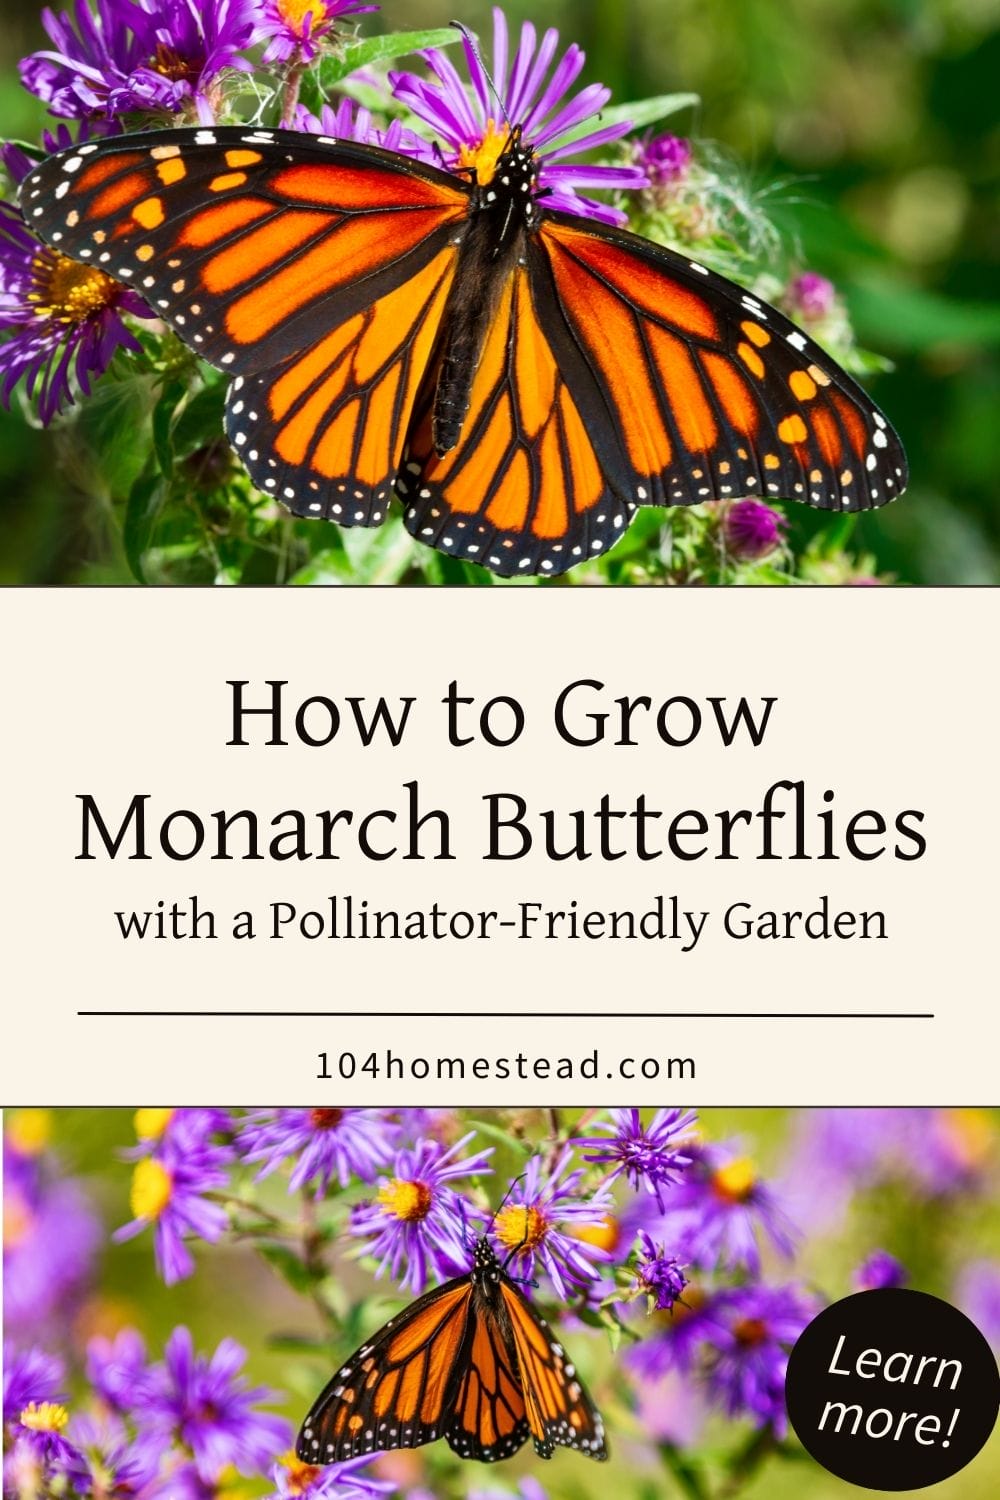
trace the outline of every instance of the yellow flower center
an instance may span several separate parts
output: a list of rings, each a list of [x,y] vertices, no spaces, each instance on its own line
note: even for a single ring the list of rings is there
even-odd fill
[[[176,1112],[173,1108],[156,1108],[148,1107],[138,1109],[134,1116],[134,1126],[137,1138],[144,1141],[161,1139]]]
[[[943,1116],[942,1123],[945,1134],[961,1165],[968,1170],[984,1167],[990,1161],[995,1143],[995,1131],[989,1118],[982,1110],[972,1109],[947,1110]]]
[[[614,1215],[607,1213],[599,1224],[581,1225],[572,1231],[573,1237],[580,1241],[612,1253],[620,1242],[620,1226]]]
[[[529,1251],[538,1247],[544,1239],[548,1229],[548,1223],[544,1215],[536,1206],[512,1205],[498,1212],[495,1221],[495,1230],[500,1241],[507,1249]]]
[[[120,285],[98,268],[85,266],[56,251],[44,248],[34,257],[32,268],[35,289],[27,294],[27,300],[34,304],[34,311],[41,318],[56,320],[70,325],[80,323],[114,303],[121,289]]]
[[[378,1199],[386,1214],[406,1222],[415,1222],[424,1219],[429,1211],[432,1203],[432,1194],[430,1189],[424,1182],[396,1179],[379,1188]]]
[[[51,1112],[45,1109],[22,1109],[11,1115],[7,1128],[8,1140],[21,1155],[34,1157],[40,1154],[49,1143],[51,1136],[52,1119]]]
[[[162,42],[158,42],[155,54],[148,60],[151,70],[172,81],[186,81],[193,84],[197,81],[200,71],[192,60],[183,58],[175,49]]]
[[[290,29],[300,35],[304,34],[306,16],[311,16],[311,30],[314,31],[323,24],[327,15],[327,7],[323,0],[278,0],[278,10],[282,19]]]
[[[65,1407],[51,1402],[36,1403],[31,1401],[20,1413],[20,1424],[35,1431],[56,1433],[62,1431],[68,1423],[69,1415]]]
[[[302,1462],[292,1450],[282,1457],[280,1461],[289,1474],[287,1493],[294,1495],[306,1494],[321,1472],[319,1467]]]
[[[34,1216],[27,1201],[10,1188],[5,1191],[3,1206],[3,1248],[5,1252],[15,1249],[28,1238],[34,1226]]]
[[[717,1170],[712,1179],[712,1187],[718,1197],[728,1202],[737,1203],[745,1202],[751,1194],[757,1181],[755,1166],[749,1158],[738,1158]]]
[[[173,1181],[171,1174],[163,1164],[151,1158],[147,1158],[138,1162],[133,1173],[130,1195],[130,1204],[134,1217],[152,1220],[157,1219],[171,1201]]]
[[[490,118],[486,124],[484,136],[477,146],[462,145],[458,164],[462,167],[474,169],[479,186],[488,186],[493,180],[496,172],[498,160],[509,142],[510,136],[508,129],[505,124],[502,130],[498,131],[494,121]]]

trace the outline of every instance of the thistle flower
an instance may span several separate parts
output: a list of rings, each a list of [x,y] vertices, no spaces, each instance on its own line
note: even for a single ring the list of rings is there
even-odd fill
[[[788,1431],[784,1392],[789,1350],[818,1309],[794,1286],[773,1287],[760,1284],[726,1290],[716,1296],[711,1337],[715,1350],[707,1371],[708,1390],[731,1417],[748,1415],[760,1426],[771,1426],[779,1439]]]
[[[429,81],[405,71],[389,74],[394,95],[436,132],[437,143],[424,143],[419,153],[426,161],[452,169],[474,169],[481,182],[488,181],[510,134],[505,117],[521,130],[524,144],[536,152],[540,189],[547,207],[616,224],[626,223],[624,212],[581,193],[582,189],[617,190],[644,187],[649,179],[638,166],[595,166],[570,159],[622,138],[631,128],[630,122],[608,125],[571,138],[581,124],[598,113],[610,99],[610,89],[593,83],[571,97],[569,92],[584,67],[585,55],[575,44],[569,47],[546,82],[560,40],[557,30],[547,29],[539,44],[535,27],[526,20],[510,67],[508,25],[502,10],[494,9],[492,72],[504,109],[494,100],[484,66],[475,48],[465,39],[464,48],[472,88],[471,97],[450,59],[438,48],[420,54],[435,77]]]
[[[548,1171],[541,1156],[531,1157],[520,1180],[514,1184],[505,1204],[496,1214],[488,1231],[502,1260],[510,1261],[513,1275],[529,1282],[539,1269],[548,1275],[560,1297],[569,1299],[571,1291],[588,1286],[600,1277],[593,1261],[609,1261],[609,1251],[576,1237],[579,1228],[589,1225],[603,1225],[614,1204],[606,1187],[584,1199],[580,1195],[584,1171],[571,1167],[573,1150],[567,1146]]]
[[[118,348],[138,352],[141,346],[122,320],[122,315],[153,316],[141,298],[96,267],[81,265],[36,238],[16,207],[0,201],[0,334],[8,335],[0,347],[0,400],[7,406],[14,388],[23,378],[28,397],[37,395],[40,420],[47,425],[62,407],[75,401],[78,392],[88,396],[93,381],[105,372]],[[32,167],[20,150],[7,145],[2,153],[5,166],[18,184]]]
[[[355,0],[261,0],[257,36],[268,41],[262,60],[266,63],[311,63],[319,53],[321,43],[330,37],[337,23],[347,16],[371,12],[380,9],[376,4],[362,4]]]
[[[768,1186],[759,1177],[752,1161],[725,1147],[700,1146],[692,1149],[692,1164],[681,1183],[671,1195],[669,1206],[657,1222],[656,1235],[674,1247],[682,1260],[707,1268],[744,1269],[752,1275],[760,1274],[758,1234],[762,1232],[782,1255],[793,1253],[796,1232]]]
[[[693,153],[690,141],[668,133],[657,135],[648,135],[637,144],[634,160],[649,180],[649,186],[655,190],[668,187],[682,180],[690,165]]]
[[[432,1139],[421,1142],[414,1150],[402,1150],[395,1159],[393,1178],[382,1178],[376,1202],[357,1208],[351,1216],[351,1233],[369,1238],[368,1252],[382,1260],[375,1275],[380,1276],[388,1269],[393,1280],[416,1295],[423,1291],[431,1274],[440,1281],[470,1269],[466,1206],[450,1183],[492,1170],[488,1164],[493,1148],[478,1151],[465,1159],[458,1154],[475,1138],[472,1131],[448,1149]]]
[[[288,1159],[295,1158],[289,1182],[289,1191],[295,1191],[308,1182],[316,1181],[316,1197],[321,1196],[334,1178],[345,1188],[353,1177],[371,1183],[382,1169],[389,1162],[398,1129],[387,1117],[385,1111],[374,1109],[305,1108],[285,1108],[255,1112],[244,1124],[237,1135],[236,1149],[246,1162],[264,1162],[257,1179],[266,1177]]]
[[[906,1269],[895,1257],[883,1250],[876,1250],[866,1257],[854,1273],[853,1282],[858,1291],[899,1287],[904,1285],[909,1278]]]
[[[190,114],[205,124],[213,123],[221,95],[220,75],[227,69],[249,71],[252,64],[239,53],[253,42],[258,17],[257,0],[208,0],[198,5],[180,0],[96,0],[96,15],[86,0],[76,0],[71,14],[43,11],[42,21],[54,49],[35,52],[19,65],[23,85],[46,103],[53,114],[68,118],[111,117],[140,111]]]
[[[380,1500],[397,1489],[396,1482],[365,1474],[360,1471],[372,1463],[373,1455],[367,1454],[336,1464],[325,1466],[312,1466],[301,1461],[293,1451],[288,1451],[273,1468],[272,1476],[278,1488],[266,1500],[283,1500],[287,1497],[295,1497],[299,1500]]]
[[[641,1187],[656,1198],[659,1208],[663,1208],[662,1188],[678,1181],[684,1168],[690,1164],[692,1158],[684,1152],[683,1138],[690,1133],[696,1121],[695,1112],[678,1109],[660,1109],[648,1126],[642,1126],[640,1110],[634,1108],[610,1110],[610,1120],[599,1122],[594,1128],[608,1135],[579,1138],[574,1144],[583,1149],[583,1158],[591,1162],[612,1164],[608,1184],[623,1174],[636,1192]]]
[[[731,502],[725,509],[722,528],[726,549],[734,558],[744,561],[759,561],[783,544],[784,536],[788,524],[784,515],[765,504],[751,498]]]
[[[377,127],[368,109],[344,97],[335,109],[329,104],[323,105],[318,117],[301,105],[297,106],[293,121],[295,129],[338,139],[378,146],[410,156],[418,155],[423,144],[413,132],[404,127],[401,120],[395,119],[385,128]]]
[[[149,1381],[136,1406],[136,1417],[145,1433],[171,1443],[179,1443],[192,1454],[198,1477],[211,1485],[229,1464],[246,1473],[268,1473],[276,1452],[287,1447],[292,1433],[288,1423],[274,1414],[256,1409],[260,1403],[275,1400],[274,1393],[262,1387],[251,1387],[240,1373],[247,1354],[233,1339],[223,1339],[210,1359],[195,1353],[190,1332],[183,1326],[176,1328],[166,1344],[164,1361],[151,1369]]]
[[[836,303],[836,290],[832,281],[817,272],[806,271],[793,278],[786,289],[783,300],[791,316],[806,322],[817,322],[829,317],[833,313]]]

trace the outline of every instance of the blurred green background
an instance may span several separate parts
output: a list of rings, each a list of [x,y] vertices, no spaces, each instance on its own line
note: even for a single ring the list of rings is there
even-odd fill
[[[66,1342],[78,1346],[95,1332],[110,1334],[123,1325],[138,1327],[157,1356],[175,1324],[187,1324],[200,1351],[210,1353],[222,1337],[233,1337],[250,1352],[249,1376],[285,1393],[279,1411],[297,1423],[327,1374],[316,1358],[273,1348],[273,1338],[315,1337],[319,1332],[317,1315],[307,1298],[295,1295],[247,1244],[194,1245],[198,1270],[188,1279],[168,1289],[155,1272],[150,1233],[115,1246],[105,1240],[92,1293],[76,1309]],[[793,1268],[767,1254],[765,1274],[779,1280],[795,1277],[833,1301],[852,1292],[852,1272],[876,1245],[904,1262],[914,1287],[953,1300],[956,1270],[970,1260],[1000,1252],[1000,1204],[995,1191],[1000,1112],[954,1111],[984,1174],[977,1191],[936,1198],[916,1191],[903,1177],[853,1194],[833,1223],[806,1233]],[[47,1113],[51,1143],[63,1174],[79,1177],[107,1232],[132,1218],[129,1202],[130,1165],[122,1156],[136,1142],[131,1109],[57,1109]],[[612,1395],[611,1358],[604,1336],[586,1336],[578,1329],[572,1332],[594,1393],[604,1405],[614,1437],[621,1493],[637,1500],[684,1500],[658,1467],[644,1468],[635,1425]],[[809,1110],[699,1109],[700,1126],[709,1140],[738,1140],[766,1178],[781,1185],[795,1136]],[[845,1500],[878,1493],[848,1486],[807,1459],[767,1462],[739,1494],[740,1500]],[[551,1494],[581,1500],[606,1500],[613,1475],[562,1450],[550,1464],[538,1464],[528,1453],[488,1478],[505,1487],[532,1472]],[[1000,1431],[968,1469],[933,1488],[934,1500],[995,1500],[1000,1493]],[[405,1487],[424,1478],[420,1453],[391,1456],[385,1468]],[[718,1416],[700,1440],[702,1446],[733,1446],[733,1424]],[[260,1198],[279,1214],[288,1203],[285,1182],[277,1175],[267,1181]],[[337,1272],[360,1299],[373,1285],[359,1268],[340,1260]],[[503,1122],[503,1111],[465,1111],[464,1129],[482,1120]],[[487,1487],[483,1468],[470,1465],[469,1490]],[[501,1151],[494,1164],[500,1173],[519,1169]],[[387,1310],[368,1309],[375,1321],[389,1314]],[[531,1111],[522,1116],[531,1137]],[[387,1297],[393,1296],[391,1284],[381,1283]],[[567,1128],[574,1112],[562,1111]]]
[[[891,357],[897,368],[874,382],[874,395],[899,429],[910,456],[913,486],[902,502],[860,518],[851,547],[873,553],[880,569],[907,583],[1000,583],[1000,324],[998,188],[1000,184],[1000,7],[995,0],[574,0],[509,0],[508,17],[555,25],[588,52],[587,77],[610,84],[618,102],[681,89],[700,93],[701,107],[670,122],[673,129],[716,141],[744,164],[754,184],[786,183],[767,205],[784,232],[800,242],[802,264],[832,277],[846,296],[860,344]],[[108,560],[109,534],[99,516],[75,503],[71,487],[55,473],[53,436],[28,430],[18,416],[0,414],[0,582],[129,581],[126,565]],[[45,44],[36,0],[5,0],[0,52],[0,115],[5,136],[35,137],[45,112],[15,81],[17,57]],[[446,24],[453,16],[489,35],[488,6],[464,0],[386,0],[380,16],[364,17],[365,31]],[[824,521],[799,506],[788,506],[795,551]]]

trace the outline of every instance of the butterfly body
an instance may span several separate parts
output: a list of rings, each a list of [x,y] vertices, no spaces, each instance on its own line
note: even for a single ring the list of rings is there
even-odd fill
[[[26,221],[58,250],[129,284],[201,356],[233,377],[227,397],[226,434],[257,487],[300,516],[351,526],[382,525],[394,495],[403,501],[405,527],[421,542],[505,576],[554,576],[616,544],[640,505],[696,504],[749,496],[794,499],[828,510],[854,511],[884,504],[906,488],[906,461],[897,435],[860,387],[782,314],[697,262],[628,232],[550,209],[538,188],[536,160],[517,129],[458,176],[378,148],[327,137],[235,126],[161,131],[91,142],[52,156],[26,178],[20,194]]]
[[[472,1271],[430,1291],[385,1326],[344,1364],[318,1398],[304,1422],[297,1444],[298,1458],[309,1464],[330,1464],[369,1452],[416,1447],[443,1437],[460,1457],[491,1463],[512,1456],[531,1435],[538,1455],[549,1459],[557,1445],[570,1446],[600,1461],[608,1457],[602,1421],[561,1347],[504,1270],[485,1237],[477,1240]]]

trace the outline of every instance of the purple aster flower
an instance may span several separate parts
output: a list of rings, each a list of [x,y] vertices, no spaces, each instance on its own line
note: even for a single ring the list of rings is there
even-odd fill
[[[692,148],[688,140],[668,133],[658,135],[647,135],[637,146],[635,157],[636,162],[648,177],[650,185],[655,189],[661,189],[682,181],[692,160]]]
[[[696,1121],[695,1113],[677,1108],[659,1110],[649,1125],[643,1127],[639,1108],[610,1110],[611,1120],[599,1122],[595,1128],[608,1135],[579,1138],[575,1145],[590,1148],[582,1153],[586,1161],[613,1164],[607,1182],[612,1182],[623,1174],[635,1191],[642,1187],[656,1198],[659,1208],[663,1208],[662,1188],[677,1182],[683,1169],[690,1164],[691,1157],[684,1152],[683,1138],[690,1133]]]
[[[547,207],[620,225],[627,221],[623,212],[582,194],[581,189],[617,190],[644,187],[649,180],[639,166],[595,166],[570,159],[621,138],[632,128],[628,122],[605,126],[571,139],[571,133],[606,105],[611,90],[592,83],[571,98],[566,96],[584,68],[585,55],[575,44],[570,46],[547,79],[559,42],[558,32],[550,28],[538,43],[535,27],[527,20],[522,26],[520,42],[508,71],[509,43],[507,20],[500,9],[494,9],[492,73],[504,107],[497,105],[478,53],[468,40],[463,41],[472,90],[470,96],[450,59],[438,48],[420,53],[435,78],[427,81],[407,72],[389,74],[394,95],[435,131],[438,141],[421,149],[423,159],[453,170],[474,169],[480,185],[487,185],[510,135],[503,115],[522,131],[523,142],[537,154],[539,190]]]
[[[819,321],[831,315],[836,305],[836,289],[829,279],[816,272],[806,271],[793,278],[786,289],[784,296],[784,302],[791,316],[807,321]]]
[[[385,128],[375,127],[370,110],[344,97],[335,110],[328,104],[323,105],[319,116],[312,114],[301,105],[297,106],[293,121],[295,129],[343,140],[351,140],[362,144],[379,146],[403,154],[413,156],[419,155],[423,144],[413,132],[405,128],[399,119],[395,119]]]
[[[636,1268],[636,1277],[632,1289],[632,1296],[646,1296],[649,1311],[669,1311],[679,1299],[687,1284],[687,1279],[677,1261],[666,1253],[662,1246],[658,1247],[646,1232],[640,1231],[640,1255]]]
[[[131,1436],[117,1415],[106,1413],[98,1417],[87,1414],[74,1416],[68,1430],[87,1467],[90,1483],[86,1493],[99,1495],[102,1500],[129,1500],[147,1490],[157,1478],[164,1452],[164,1441],[144,1434]]]
[[[264,1178],[290,1158],[296,1158],[290,1177],[289,1191],[296,1191],[306,1183],[316,1180],[316,1197],[320,1197],[334,1178],[345,1188],[353,1177],[372,1183],[381,1169],[389,1163],[398,1129],[386,1116],[386,1112],[378,1109],[284,1108],[256,1112],[244,1123],[237,1136],[236,1147],[243,1161],[264,1163],[257,1179]]]
[[[5,1327],[11,1332],[19,1330],[36,1334],[43,1322],[57,1314],[64,1326],[69,1303],[87,1287],[101,1235],[101,1226],[78,1182],[55,1178],[50,1156],[26,1157],[6,1138],[4,1142],[3,1218],[4,1222],[3,1268]],[[0,347],[0,368],[4,351]]]
[[[139,352],[140,344],[122,321],[122,315],[154,316],[141,298],[94,266],[84,266],[41,242],[30,230],[16,207],[0,202],[0,335],[8,335],[0,345],[0,400],[7,406],[13,389],[22,378],[29,398],[37,393],[40,419],[47,425],[62,407],[73,402],[78,393],[89,394],[91,382],[105,372],[118,348]],[[3,163],[18,184],[32,167],[25,154],[9,145],[2,150]]]
[[[727,550],[734,558],[743,561],[759,561],[782,545],[788,522],[784,515],[763,503],[751,498],[747,498],[726,504],[723,519],[723,534]]]
[[[303,1500],[379,1500],[398,1489],[394,1481],[376,1478],[360,1471],[372,1463],[373,1455],[367,1454],[340,1463],[327,1466],[315,1466],[304,1463],[291,1451],[282,1457],[271,1473],[277,1488],[266,1500],[282,1500],[286,1497],[299,1497]]]
[[[111,1412],[124,1413],[130,1412],[148,1384],[148,1365],[145,1344],[140,1334],[135,1329],[125,1328],[118,1332],[113,1340],[103,1336],[95,1336],[88,1341],[86,1351],[86,1372],[89,1383]]]
[[[982,1259],[971,1262],[964,1267],[958,1278],[955,1290],[955,1299],[995,1349],[1000,1349],[1000,1262]]]
[[[856,1289],[860,1291],[904,1286],[908,1279],[908,1274],[904,1266],[894,1257],[886,1251],[880,1249],[870,1253],[855,1271],[853,1279]]]
[[[62,1435],[69,1422],[69,1413],[63,1405],[51,1402],[30,1402],[21,1411],[10,1429],[13,1446],[13,1461],[16,1474],[30,1472],[39,1479],[52,1477],[67,1478],[73,1484],[86,1479],[86,1465],[78,1449]],[[23,1487],[14,1493],[31,1495],[52,1491]]]
[[[351,1233],[369,1238],[368,1252],[382,1260],[375,1275],[380,1276],[388,1269],[393,1280],[416,1295],[423,1291],[431,1274],[439,1281],[471,1269],[465,1203],[450,1185],[454,1181],[491,1171],[487,1161],[493,1153],[492,1146],[463,1159],[459,1154],[475,1137],[471,1131],[448,1149],[434,1139],[419,1143],[415,1149],[398,1152],[391,1179],[382,1179],[376,1202],[359,1206],[352,1214]]]
[[[682,1261],[708,1268],[744,1269],[754,1276],[760,1273],[758,1233],[762,1231],[781,1254],[792,1255],[796,1232],[771,1190],[758,1176],[752,1161],[726,1147],[703,1146],[692,1148],[692,1163],[682,1183],[673,1190],[667,1210],[657,1221],[656,1236],[673,1247]]]
[[[213,1243],[219,1240],[229,1225],[225,1208],[211,1201],[204,1195],[227,1187],[232,1154],[230,1147],[195,1142],[190,1135],[183,1133],[161,1143],[162,1155],[142,1155],[133,1169],[130,1203],[135,1218],[112,1235],[115,1242],[123,1242],[152,1227],[157,1265],[166,1284],[171,1285],[193,1273],[195,1261],[184,1239],[190,1234]]]
[[[66,1399],[62,1388],[64,1373],[62,1361],[33,1346],[19,1352],[10,1341],[5,1340],[3,1348],[3,1423],[7,1424],[19,1417],[21,1411],[30,1404],[61,1403]]]
[[[600,1277],[593,1260],[608,1261],[611,1254],[598,1244],[579,1238],[578,1230],[604,1226],[614,1206],[606,1186],[582,1200],[580,1196],[584,1172],[579,1168],[571,1169],[572,1149],[568,1145],[548,1171],[542,1158],[534,1155],[486,1231],[494,1239],[501,1261],[510,1263],[511,1274],[529,1282],[539,1269],[548,1274],[559,1296],[567,1300],[573,1290],[587,1287]]]
[[[238,54],[253,42],[258,18],[257,0],[206,0],[198,6],[183,0],[97,0],[96,15],[85,0],[77,0],[72,15],[43,10],[43,23],[54,48],[34,53],[20,64],[22,83],[48,105],[52,113],[66,117],[115,116],[139,111],[189,115],[206,124],[213,122],[221,99],[221,74],[227,69],[250,71],[251,63]]]
[[[311,63],[319,53],[320,43],[329,37],[337,22],[347,16],[376,11],[379,6],[358,3],[358,0],[261,0],[258,37],[268,43],[262,59],[264,63]]]
[[[212,1137],[229,1135],[233,1128],[230,1112],[217,1108],[191,1107],[143,1107],[134,1112],[133,1122],[139,1145],[124,1153],[127,1159],[137,1159],[150,1154],[161,1156],[188,1156],[208,1151],[216,1164],[220,1166],[233,1160],[236,1154],[228,1143],[217,1142]]]
[[[784,1387],[790,1349],[818,1309],[796,1286],[773,1287],[760,1284],[722,1291],[715,1299],[716,1327],[712,1337],[716,1352],[706,1372],[708,1389],[731,1417],[749,1415],[760,1426],[770,1425],[780,1439],[787,1429]]]
[[[210,1359],[195,1353],[190,1332],[183,1326],[176,1328],[167,1342],[164,1361],[151,1369],[149,1382],[136,1406],[136,1417],[144,1433],[180,1444],[192,1455],[199,1478],[210,1484],[231,1464],[244,1473],[268,1473],[276,1452],[287,1447],[292,1433],[288,1423],[274,1414],[256,1409],[261,1402],[275,1400],[275,1394],[262,1387],[251,1387],[239,1372],[246,1361],[246,1352],[232,1339],[223,1339]]]

